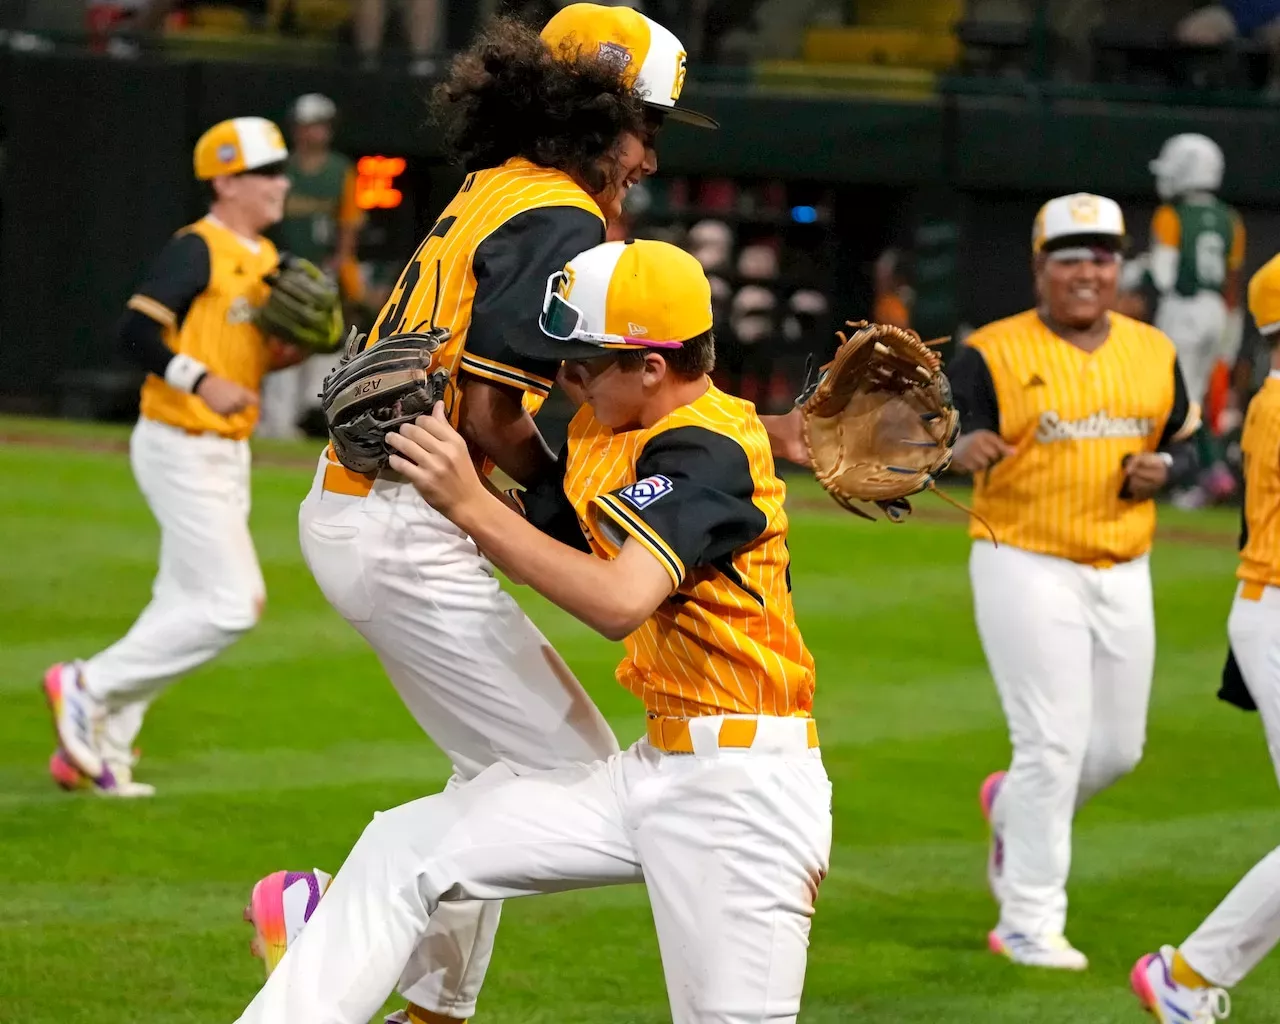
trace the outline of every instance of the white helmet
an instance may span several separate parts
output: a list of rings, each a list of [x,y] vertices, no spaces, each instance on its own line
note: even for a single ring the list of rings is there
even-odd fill
[[[1220,148],[1209,136],[1193,133],[1175,135],[1166,140],[1157,159],[1150,162],[1149,168],[1156,179],[1156,189],[1160,198],[1167,201],[1189,192],[1198,191],[1216,192],[1221,185],[1224,169],[1224,157]]]

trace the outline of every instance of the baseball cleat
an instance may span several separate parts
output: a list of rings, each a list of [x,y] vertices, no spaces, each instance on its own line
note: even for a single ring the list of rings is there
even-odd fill
[[[1230,1013],[1230,996],[1221,988],[1192,988],[1182,985],[1172,978],[1172,964],[1175,953],[1174,947],[1165,944],[1158,952],[1147,954],[1138,960],[1130,973],[1130,986],[1146,1010],[1161,1024],[1210,1024],[1214,1021],[1227,1019]]]
[[[266,976],[270,975],[314,912],[333,876],[314,868],[311,872],[278,871],[262,879],[254,886],[249,904],[244,911],[244,919],[254,925],[255,933],[250,945],[251,953],[264,961]]]
[[[54,720],[55,732],[63,755],[67,761],[82,773],[100,784],[109,778],[110,771],[97,748],[95,734],[97,724],[104,715],[104,708],[83,688],[78,668],[73,664],[58,663],[46,670],[43,682],[43,689]]]
[[[108,772],[95,782],[73,765],[62,749],[58,748],[50,758],[49,767],[50,775],[58,786],[67,791],[92,790],[96,795],[112,798],[147,798],[155,795],[155,787],[149,784],[138,782],[132,778],[132,763],[118,763],[108,762]]]
[[[1002,835],[993,823],[992,814],[993,806],[1008,772],[1002,770],[990,774],[984,781],[980,789],[980,804],[983,816],[989,827],[990,835],[987,863],[987,876],[990,890],[997,903],[1001,901],[1001,888],[1003,879],[1004,849]]]
[[[71,791],[87,789],[92,787],[92,781],[69,760],[61,747],[58,747],[50,757],[49,766],[49,773],[55,783],[64,790]]]
[[[1030,935],[997,927],[988,934],[988,945],[990,950],[1020,965],[1065,970],[1083,971],[1088,967],[1087,957],[1077,949],[1062,935]]]

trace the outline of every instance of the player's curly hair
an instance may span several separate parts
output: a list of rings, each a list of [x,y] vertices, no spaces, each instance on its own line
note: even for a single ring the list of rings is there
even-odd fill
[[[610,179],[599,165],[613,153],[623,132],[644,133],[645,115],[644,103],[623,80],[618,66],[574,51],[552,53],[532,28],[514,19],[499,18],[492,21],[468,50],[454,58],[448,79],[434,89],[432,103],[435,120],[443,129],[448,150],[469,168],[493,167],[512,157],[522,156],[537,164],[574,174],[596,192],[603,190]]]

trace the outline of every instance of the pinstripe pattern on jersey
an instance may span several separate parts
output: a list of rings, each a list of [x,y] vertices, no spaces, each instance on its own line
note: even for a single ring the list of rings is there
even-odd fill
[[[1174,343],[1153,327],[1112,312],[1109,338],[1090,354],[1052,334],[1033,310],[987,325],[969,337],[968,343],[983,354],[995,387],[1000,416],[1000,435],[1017,450],[975,479],[974,509],[990,523],[1000,543],[1088,564],[1102,565],[1131,560],[1149,550],[1155,527],[1155,502],[1120,499],[1123,456],[1155,450],[1174,404]],[[975,519],[969,533],[977,539],[987,535]]]
[[[576,207],[601,216],[597,203],[564,172],[539,166],[518,156],[495,168],[474,172],[440,215],[437,228],[420,244],[380,313],[369,343],[374,344],[390,330],[414,330],[431,323],[452,329],[452,338],[442,347],[438,359],[455,377],[459,369],[545,397],[553,383],[538,375],[465,352],[476,283],[473,265],[477,249],[494,231],[519,214],[539,208],[562,206]],[[396,323],[389,323],[388,311],[397,312]],[[439,234],[439,225],[448,223],[448,229]]]
[[[727,714],[810,715],[814,689],[814,664],[795,623],[788,576],[787,519],[784,508],[785,486],[776,475],[768,437],[751,404],[711,388],[697,400],[676,410],[649,428],[613,433],[595,420],[589,407],[583,406],[570,424],[564,488],[598,555],[611,558],[620,550],[611,523],[646,546],[679,584],[672,598],[624,642],[627,653],[616,673],[619,682],[643,699],[649,713],[680,717]],[[743,448],[754,485],[753,504],[765,515],[765,531],[753,542],[733,553],[732,564],[742,581],[741,587],[713,566],[685,567],[663,539],[611,493],[637,480],[636,463],[648,442],[663,431],[695,425],[726,436]]]
[[[1280,586],[1280,379],[1271,375],[1251,401],[1246,414],[1241,443],[1244,460],[1244,512],[1247,529],[1247,542],[1241,551],[1238,578],[1266,585]]]
[[[193,232],[205,239],[209,253],[209,283],[205,290],[193,300],[180,326],[176,326],[176,316],[160,303],[141,294],[132,297],[127,306],[163,324],[165,341],[176,353],[188,355],[204,364],[210,372],[257,391],[270,363],[266,340],[252,321],[252,313],[265,302],[270,289],[262,278],[276,267],[279,258],[273,243],[262,237],[256,252],[226,227],[206,217],[178,233]],[[194,432],[212,432],[228,438],[245,439],[251,434],[259,413],[256,405],[228,417],[215,413],[198,397],[173,388],[158,376],[149,375],[142,388],[140,413],[144,417]]]

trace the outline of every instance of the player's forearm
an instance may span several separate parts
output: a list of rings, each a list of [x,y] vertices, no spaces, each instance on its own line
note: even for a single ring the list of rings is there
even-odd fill
[[[508,476],[523,486],[529,486],[555,469],[555,459],[529,414],[523,409],[520,392],[516,389],[492,385],[474,378],[464,377],[460,431],[470,446],[489,458]]]
[[[633,589],[617,578],[616,563],[573,549],[540,531],[495,496],[486,493],[483,501],[477,499],[470,508],[458,511],[455,521],[503,572],[524,582],[562,609],[609,639],[622,639],[640,625],[652,610],[638,606]]]
[[[1178,273],[1178,266],[1180,255],[1177,248],[1156,244],[1152,249],[1149,264],[1149,276],[1157,292],[1163,294],[1172,290],[1176,284]]]

